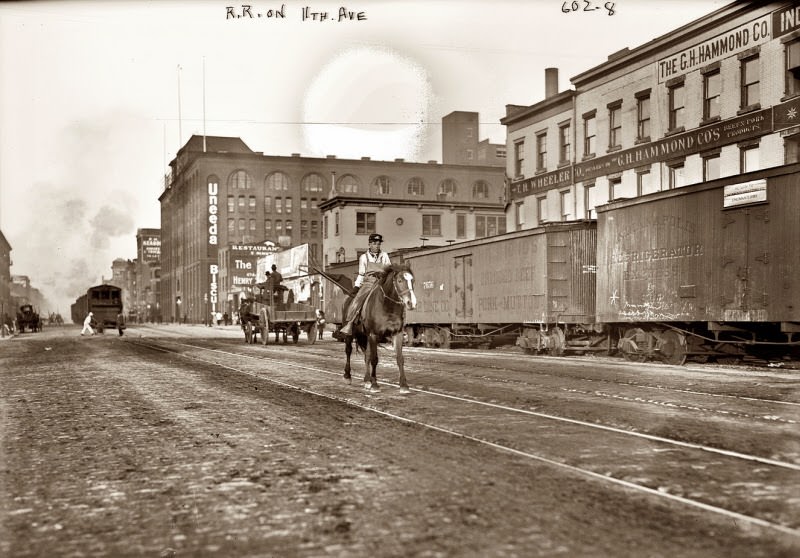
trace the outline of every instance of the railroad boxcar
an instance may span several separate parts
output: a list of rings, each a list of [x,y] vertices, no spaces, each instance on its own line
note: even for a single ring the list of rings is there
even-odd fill
[[[509,338],[530,352],[546,351],[558,354],[574,349],[579,351],[608,350],[608,340],[595,321],[595,270],[596,224],[593,220],[554,223],[531,229],[459,243],[451,246],[408,252],[404,255],[414,272],[417,307],[406,316],[408,342],[434,346],[449,347],[456,343],[485,345],[498,338]]]
[[[597,322],[616,328],[622,354],[633,361],[658,356],[670,363],[683,363],[688,356],[702,360],[710,356],[731,360],[751,352],[764,357],[796,347],[796,335],[800,330],[800,279],[797,267],[800,262],[800,165],[787,165],[615,202],[598,208],[597,287]]]
[[[107,328],[117,328],[117,315],[123,312],[122,297],[122,288],[113,285],[103,284],[89,288],[85,294],[78,298],[71,308],[72,320],[76,323],[81,324],[88,313],[93,312],[94,321],[93,326],[101,333]]]

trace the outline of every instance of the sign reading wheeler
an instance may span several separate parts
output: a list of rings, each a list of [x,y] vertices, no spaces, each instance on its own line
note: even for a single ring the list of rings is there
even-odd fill
[[[514,183],[510,184],[510,195],[511,199],[516,199],[525,197],[541,191],[545,191],[550,189],[568,186],[572,183],[572,167],[570,167],[546,173]]]

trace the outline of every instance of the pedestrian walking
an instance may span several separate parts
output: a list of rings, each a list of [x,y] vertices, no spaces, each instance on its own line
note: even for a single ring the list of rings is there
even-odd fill
[[[317,324],[318,334],[318,339],[323,340],[323,334],[326,322],[325,317],[325,312],[319,309],[316,309]]]
[[[83,328],[81,332],[82,337],[84,334],[95,335],[95,332],[92,327],[93,316],[93,312],[89,312],[84,320],[83,324]]]
[[[117,328],[119,332],[119,336],[123,336],[123,330],[126,328],[125,323],[124,313],[121,312],[117,314],[116,321]]]

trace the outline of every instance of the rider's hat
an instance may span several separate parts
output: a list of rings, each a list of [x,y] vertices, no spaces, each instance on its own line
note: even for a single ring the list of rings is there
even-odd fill
[[[381,234],[375,233],[369,235],[368,242],[383,242],[383,238]]]

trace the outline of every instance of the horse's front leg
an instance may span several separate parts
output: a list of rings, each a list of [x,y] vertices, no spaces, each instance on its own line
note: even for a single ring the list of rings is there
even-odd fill
[[[370,334],[367,343],[367,347],[365,351],[365,365],[364,388],[376,392],[380,391],[377,381],[376,372],[377,365],[378,363],[377,340],[374,334]]]
[[[352,351],[352,344],[353,338],[348,336],[345,340],[345,346],[346,360],[343,378],[349,383],[351,383],[351,363],[350,363]]]
[[[404,371],[404,357],[402,347],[403,349],[403,331],[401,330],[394,335],[393,342],[396,358],[397,365],[399,370],[399,384],[401,393],[408,393],[410,392]]]

